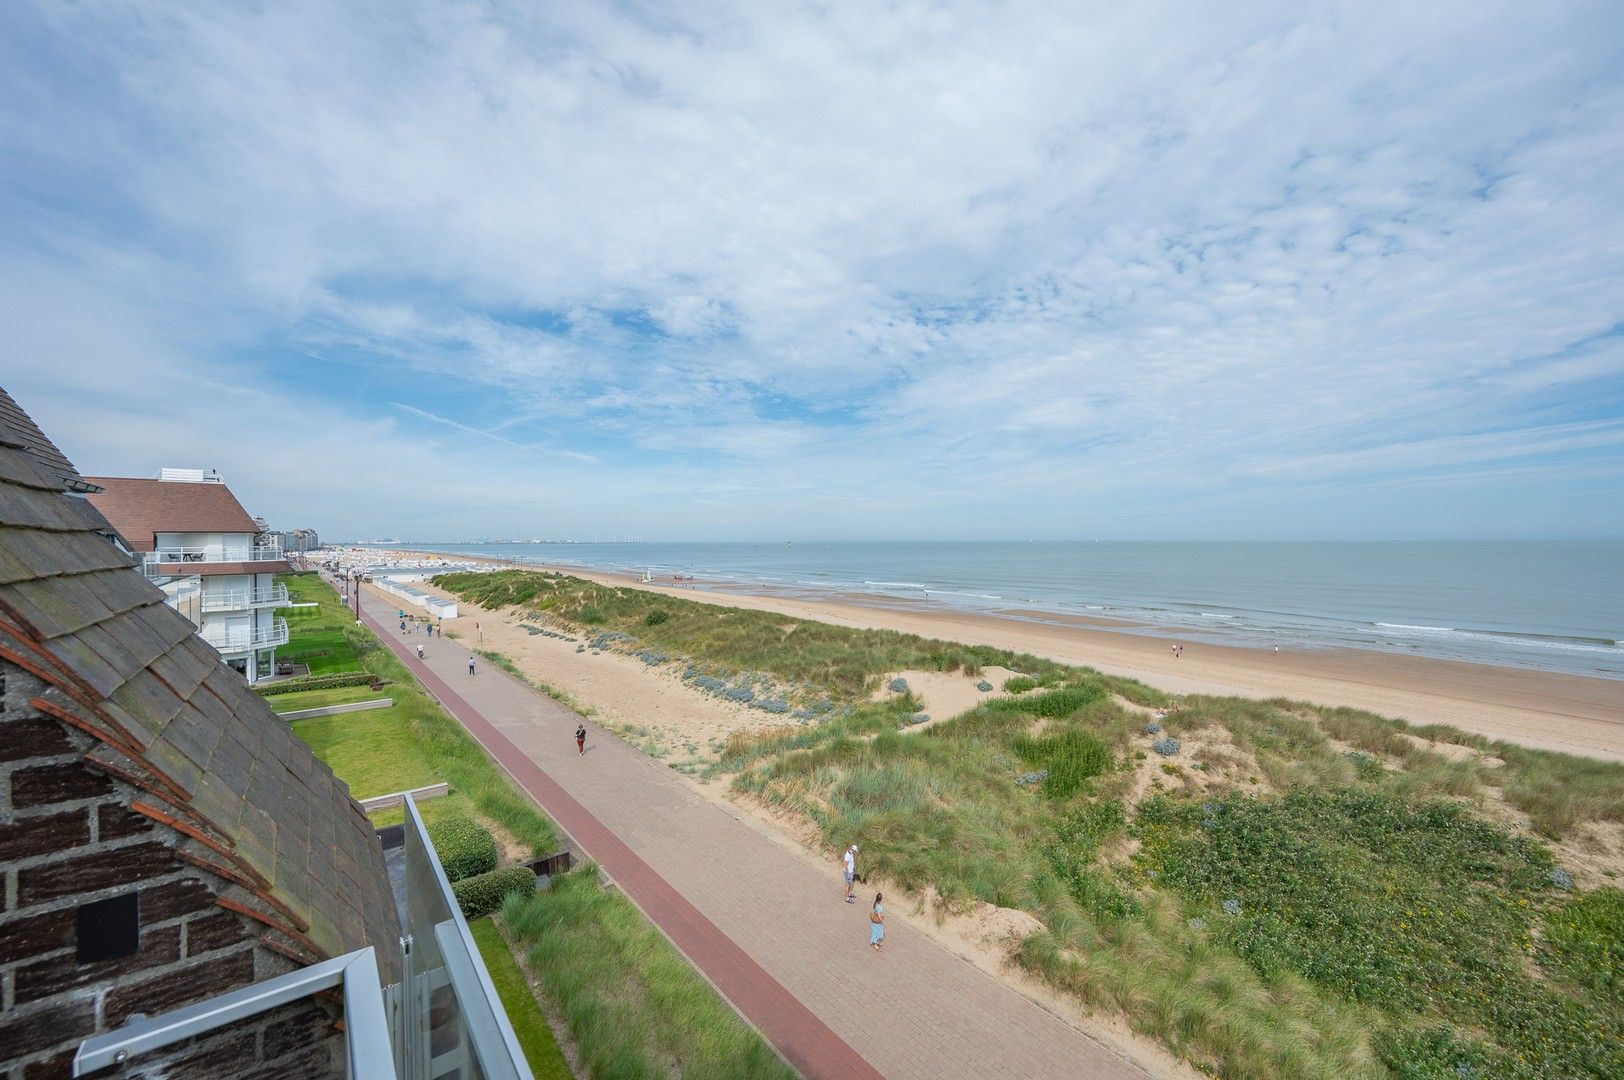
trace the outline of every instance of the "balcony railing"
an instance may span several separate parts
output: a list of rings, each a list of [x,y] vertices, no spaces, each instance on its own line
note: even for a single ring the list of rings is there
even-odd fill
[[[261,607],[279,607],[288,605],[289,599],[286,585],[277,584],[267,588],[236,590],[226,590],[211,592],[204,589],[201,609],[206,612],[245,610]]]
[[[145,553],[143,557],[143,572],[149,577],[179,576],[192,572],[193,567],[200,568],[208,564],[255,562],[281,560],[286,556],[278,544],[259,545],[221,546],[190,548],[171,548]]]
[[[289,638],[288,624],[284,618],[275,618],[270,627],[232,628],[205,626],[202,632],[203,639],[222,653],[239,652],[254,649],[275,647],[286,644]]]

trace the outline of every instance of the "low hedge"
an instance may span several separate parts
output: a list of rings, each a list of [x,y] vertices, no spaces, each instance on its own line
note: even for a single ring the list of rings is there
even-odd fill
[[[465,918],[471,920],[488,914],[498,909],[509,894],[534,892],[536,885],[536,874],[526,866],[512,866],[462,879],[453,885],[452,890]]]
[[[262,697],[308,690],[349,687],[370,684],[377,690],[384,684],[377,676],[366,672],[342,672],[332,674],[295,678],[254,688]]]
[[[492,834],[469,817],[451,817],[428,826],[429,837],[449,880],[454,883],[495,870],[498,858],[498,846]]]

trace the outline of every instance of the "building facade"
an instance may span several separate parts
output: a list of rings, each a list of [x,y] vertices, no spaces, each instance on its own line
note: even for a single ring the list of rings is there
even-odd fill
[[[276,583],[273,576],[290,569],[280,545],[247,513],[217,473],[186,469],[165,469],[154,479],[107,477],[88,478],[88,482],[103,489],[86,496],[111,525],[122,545],[141,558],[142,572],[165,592],[170,605],[188,617],[202,638],[251,683],[275,673],[275,649],[288,641],[287,623],[276,611],[289,603],[285,587]]]

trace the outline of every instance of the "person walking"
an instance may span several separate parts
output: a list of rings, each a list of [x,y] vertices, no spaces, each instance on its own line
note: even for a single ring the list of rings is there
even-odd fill
[[[476,636],[478,641],[482,643],[482,630],[479,623],[476,620]]]
[[[579,723],[575,733],[575,739],[578,749],[578,755],[584,755],[584,748],[586,737],[586,730],[583,723]]]
[[[859,848],[859,844],[853,843],[843,855],[844,869],[845,901],[849,904],[855,902],[853,891],[856,874],[855,869],[855,858]]]
[[[475,675],[475,658],[471,655],[468,659],[468,672],[470,676]]]
[[[872,907],[870,917],[870,946],[878,953],[883,951],[884,926],[885,916],[882,900],[884,894],[877,892]]]
[[[421,643],[417,647],[417,654],[420,661],[424,659],[424,647]]]

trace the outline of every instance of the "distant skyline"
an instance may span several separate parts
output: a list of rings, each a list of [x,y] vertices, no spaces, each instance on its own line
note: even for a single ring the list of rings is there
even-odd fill
[[[252,514],[329,537],[634,536],[650,540],[1003,539],[1484,539],[1624,538],[1624,8],[1615,3],[975,5],[289,3],[261,6],[25,3],[0,5],[0,380],[84,472],[144,476],[164,466],[218,468]]]

